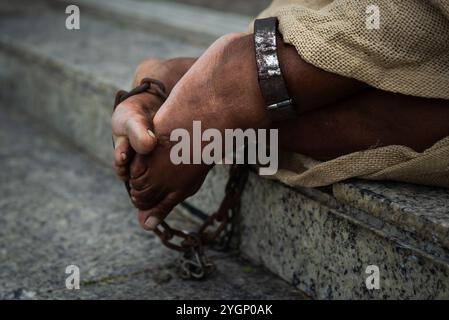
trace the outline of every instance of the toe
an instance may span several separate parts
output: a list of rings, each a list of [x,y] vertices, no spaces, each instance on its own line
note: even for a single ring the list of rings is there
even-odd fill
[[[129,118],[126,122],[126,131],[131,145],[136,152],[140,154],[147,154],[151,152],[155,147],[157,143],[156,137],[150,125],[144,116],[136,116]]]
[[[131,147],[128,139],[124,136],[120,136],[115,139],[114,160],[116,165],[119,166],[124,166],[129,163],[130,159],[131,160],[134,153],[132,148]]]
[[[131,188],[135,190],[136,191],[141,191],[149,187],[149,182],[146,176],[146,173],[148,172],[144,172],[144,175],[142,175],[138,178],[131,178],[130,183]],[[148,169],[147,169],[148,171],[150,170]],[[132,177],[132,175],[130,176]]]
[[[131,179],[130,184],[131,184],[134,189],[134,187],[135,183],[140,188],[147,186],[147,171],[148,173],[147,159],[141,156],[136,156],[133,160],[130,166],[130,171]]]
[[[124,166],[117,166],[115,162],[114,162],[112,166],[113,166],[113,169],[118,178],[124,181],[130,180],[129,179],[129,171],[128,167]]]
[[[163,192],[163,191],[151,185],[152,186],[148,186],[140,190],[137,190],[133,188],[130,191],[130,196],[140,200],[154,197],[158,194]]]
[[[180,201],[176,193],[168,193],[163,200],[149,210],[139,210],[138,215],[138,219],[139,223],[143,229],[148,230],[154,230],[159,224],[170,212]]]
[[[141,154],[147,154],[151,152],[157,144],[157,140],[152,130],[152,118],[145,109],[143,99],[137,99],[137,95],[129,98],[118,105],[113,114],[111,121],[113,133],[116,136],[127,136],[133,149]]]
[[[150,209],[162,200],[165,194],[166,193],[162,190],[157,189],[151,186],[141,191],[131,189],[130,194],[131,200],[136,208],[142,210],[146,210]]]

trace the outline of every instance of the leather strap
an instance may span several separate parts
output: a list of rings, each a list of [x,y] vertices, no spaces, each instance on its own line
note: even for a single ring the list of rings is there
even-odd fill
[[[266,103],[266,108],[271,114],[274,121],[280,121],[295,117],[296,113],[292,100],[289,95],[280,67],[277,51],[276,34],[277,36],[277,18],[271,17],[272,18],[259,19],[255,20],[254,27],[254,38],[255,50],[259,84],[261,91]]]

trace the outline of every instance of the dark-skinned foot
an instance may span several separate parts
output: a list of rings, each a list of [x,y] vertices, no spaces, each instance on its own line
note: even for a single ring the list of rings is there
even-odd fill
[[[216,41],[195,63],[173,89],[167,100],[158,111],[153,119],[154,131],[158,139],[158,146],[148,155],[135,155],[130,167],[131,181],[130,179],[132,201],[139,210],[138,218],[142,227],[148,230],[153,229],[163,220],[174,207],[199,189],[212,165],[198,164],[173,164],[170,158],[170,150],[175,142],[170,141],[170,135],[173,130],[180,128],[186,129],[192,135],[193,121],[201,121],[202,130],[214,128],[223,133],[225,129],[267,128],[270,123],[258,85],[252,37],[241,34],[230,34]]]
[[[117,106],[112,116],[112,124],[113,136],[115,145],[113,167],[116,174],[121,180],[125,181],[129,179],[129,164],[136,152],[140,154],[147,154],[151,152],[157,144],[157,140],[153,132],[153,118],[163,101],[158,97],[147,93],[141,93],[127,99]],[[177,58],[168,60],[148,59],[139,64],[133,78],[132,88],[138,86],[143,78],[153,78],[162,81],[166,87],[168,94],[176,84],[193,64],[197,58]]]

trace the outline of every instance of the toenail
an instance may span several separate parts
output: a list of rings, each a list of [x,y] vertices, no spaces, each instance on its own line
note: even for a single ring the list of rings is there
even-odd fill
[[[131,200],[134,202],[138,200],[133,196],[132,195]]]
[[[122,160],[126,160],[127,157],[125,153],[122,152],[121,155]]]
[[[150,136],[150,137],[155,138],[155,134],[149,129],[147,131]]]
[[[154,216],[149,216],[145,222],[145,225],[149,227],[150,229],[154,230],[160,222],[159,218],[158,218]]]

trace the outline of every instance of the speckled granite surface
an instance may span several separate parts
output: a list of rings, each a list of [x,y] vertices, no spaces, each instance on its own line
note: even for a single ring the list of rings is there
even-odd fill
[[[416,234],[432,242],[437,243],[449,250],[449,189],[438,188],[391,182],[372,182],[354,181],[337,184],[334,187],[334,194],[337,199],[342,202],[363,210],[381,219],[389,222],[405,230]]]
[[[350,182],[340,184],[326,190],[300,189],[295,190],[273,181],[262,179],[251,173],[249,183],[245,189],[239,227],[240,251],[252,261],[261,264],[313,297],[323,299],[350,299],[436,298],[449,299],[449,252],[444,244],[435,238],[433,230],[445,230],[446,190],[392,183]],[[227,175],[226,167],[218,166],[207,179],[204,188],[189,201],[206,212],[218,205]],[[381,290],[369,291],[365,285],[366,275],[365,270],[368,265],[376,265],[380,268]],[[432,220],[425,225],[417,218],[419,212]],[[376,197],[362,197],[366,189],[377,191]],[[433,219],[438,216],[443,219]]]
[[[254,261],[260,263],[315,298],[327,299],[344,298],[358,299],[373,298],[377,299],[436,298],[449,299],[449,266],[448,252],[443,248],[430,246],[426,241],[404,232],[385,222],[357,209],[341,205],[330,197],[325,203],[325,195],[317,200],[274,182],[260,179],[252,174],[249,183],[245,191],[242,212],[241,250]],[[365,281],[368,276],[365,272],[367,265],[377,265],[380,270],[380,290],[368,290],[365,285]]]

